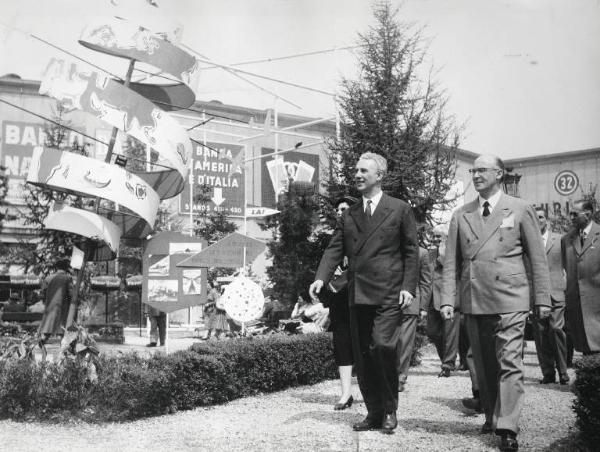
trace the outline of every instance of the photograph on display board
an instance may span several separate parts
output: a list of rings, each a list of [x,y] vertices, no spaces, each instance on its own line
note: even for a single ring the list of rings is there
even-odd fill
[[[162,280],[148,279],[148,301],[153,302],[175,302],[178,298],[178,280]]]
[[[169,255],[149,255],[149,265],[148,276],[168,276],[170,271],[170,259]]]
[[[188,270],[182,270],[183,287],[183,291],[184,295],[197,295],[201,294],[201,269],[192,269]]]
[[[195,254],[202,251],[202,242],[195,242],[189,243],[183,242],[181,243],[169,243],[169,254]]]

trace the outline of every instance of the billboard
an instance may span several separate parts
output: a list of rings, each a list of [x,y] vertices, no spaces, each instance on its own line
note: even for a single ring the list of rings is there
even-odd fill
[[[192,169],[190,179],[180,195],[180,214],[190,214],[190,207],[193,213],[198,214],[205,212],[210,213],[222,212],[232,216],[243,216],[245,181],[245,176],[240,163],[243,157],[244,145],[213,142],[206,142],[207,147],[196,145],[192,155]],[[190,197],[190,184],[193,190]]]
[[[6,201],[11,204],[24,204],[24,195],[23,190],[25,182],[29,169],[34,148],[38,146],[44,146],[46,143],[45,123],[39,123],[4,120],[2,126],[0,152],[0,165],[6,167],[6,174],[8,177],[8,189]],[[83,145],[83,137],[76,132],[66,130],[67,134],[64,141],[65,145],[75,142]]]
[[[276,207],[278,195],[288,190],[288,184],[290,180],[303,180],[313,182],[318,188],[319,178],[319,156],[314,154],[293,151],[271,157],[266,157],[262,159],[261,168],[261,207]],[[262,155],[273,153],[274,149],[262,148]]]

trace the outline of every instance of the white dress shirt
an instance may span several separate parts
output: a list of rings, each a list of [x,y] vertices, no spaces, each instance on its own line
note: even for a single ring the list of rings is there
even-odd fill
[[[371,202],[371,215],[374,215],[377,206],[384,192],[380,191],[378,193],[371,198],[362,197],[363,201],[363,211],[366,211],[367,206],[367,202],[370,198]]]
[[[483,215],[483,211],[484,209],[483,205],[486,201],[490,204],[489,205],[488,209],[491,215],[500,198],[502,194],[502,190],[499,190],[499,191],[487,199],[482,198],[480,195],[478,196],[479,206],[479,212],[482,217]]]

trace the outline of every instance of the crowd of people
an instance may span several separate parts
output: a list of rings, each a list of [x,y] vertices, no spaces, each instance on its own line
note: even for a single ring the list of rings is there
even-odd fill
[[[418,319],[426,320],[426,331],[440,358],[440,377],[450,377],[454,370],[469,370],[474,396],[463,398],[464,406],[485,414],[480,434],[497,434],[501,451],[518,451],[519,418],[524,401],[523,355],[527,320],[531,321],[544,384],[568,384],[569,336],[575,349],[586,355],[600,352],[600,225],[594,222],[594,204],[589,200],[578,200],[570,208],[572,230],[562,237],[550,230],[546,212],[501,191],[504,163],[497,156],[483,155],[476,159],[470,171],[477,198],[455,210],[448,225],[439,225],[432,230],[431,250],[419,248],[415,221],[409,204],[382,193],[382,182],[387,170],[387,161],[376,153],[363,153],[356,166],[355,183],[362,197],[358,200],[345,198],[338,202],[338,223],[308,291],[312,299],[329,299],[336,362],[339,367],[342,394],[334,409],[345,409],[353,403],[350,385],[353,365],[367,411],[366,418],[352,426],[355,431],[376,430],[391,434],[397,426],[398,393],[404,390]]]

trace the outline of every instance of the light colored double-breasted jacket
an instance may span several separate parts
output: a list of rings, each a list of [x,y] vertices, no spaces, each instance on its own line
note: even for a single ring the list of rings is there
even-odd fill
[[[460,305],[460,310],[466,314],[494,314],[518,312],[526,312],[530,310],[530,294],[534,305],[551,305],[549,290],[549,274],[545,251],[536,215],[532,207],[522,200],[502,193],[489,218],[485,222],[479,212],[479,204],[477,199],[459,208],[452,216],[444,261],[441,305],[455,305],[455,299]],[[528,272],[531,279],[531,290]]]

